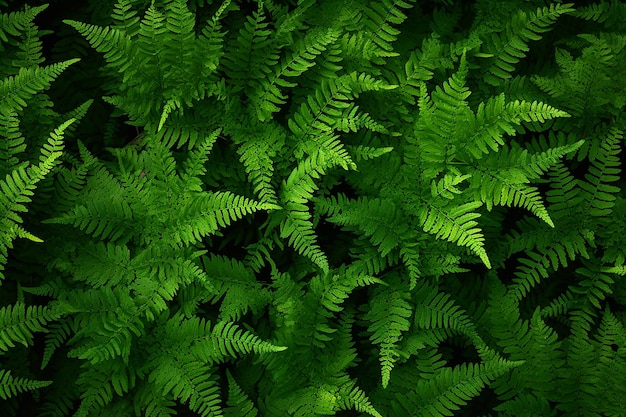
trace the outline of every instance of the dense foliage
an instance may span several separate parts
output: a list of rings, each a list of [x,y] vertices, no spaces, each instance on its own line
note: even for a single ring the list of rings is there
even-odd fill
[[[559,1],[273,0],[110,0],[29,2],[0,0],[0,408],[2,416],[344,416],[623,416],[626,405],[626,192],[621,166],[626,123],[626,3],[612,0],[576,5]]]

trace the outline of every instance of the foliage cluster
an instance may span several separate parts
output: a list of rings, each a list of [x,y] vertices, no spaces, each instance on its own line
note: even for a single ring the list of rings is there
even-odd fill
[[[582,5],[546,0],[475,1],[353,0],[92,0],[70,9],[64,0],[43,4],[0,0],[0,408],[3,416],[80,417],[253,416],[621,416],[626,408],[626,192],[621,166],[626,124],[626,3],[604,0]]]

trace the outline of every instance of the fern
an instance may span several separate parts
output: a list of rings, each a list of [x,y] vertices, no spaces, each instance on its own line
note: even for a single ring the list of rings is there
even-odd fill
[[[37,183],[43,179],[54,168],[57,159],[61,156],[63,147],[62,142],[64,129],[76,120],[70,119],[52,132],[47,142],[41,149],[40,161],[38,165],[28,166],[28,164],[21,164],[6,175],[5,179],[0,182],[0,187],[4,193],[0,196],[0,224],[4,233],[0,238],[0,281],[4,278],[2,271],[7,255],[7,249],[11,248],[12,240],[17,237],[26,238],[36,242],[42,242],[42,240],[23,229],[18,223],[22,223],[22,218],[15,212],[24,212],[28,211],[24,203],[29,203]]]
[[[281,129],[268,127],[264,128],[257,126],[250,122],[250,127],[233,126],[230,132],[235,143],[240,145],[237,150],[239,156],[239,160],[243,163],[250,182],[254,185],[254,192],[258,195],[261,202],[273,204],[277,204],[278,198],[272,178],[275,169],[275,165],[274,161],[285,142],[284,133]]]
[[[227,372],[227,376],[229,384],[229,395],[227,403],[230,406],[224,410],[224,415],[227,417],[255,417],[258,415],[258,411],[251,400],[246,396],[228,370]]]
[[[161,130],[172,110],[183,111],[184,106],[191,106],[193,100],[197,100],[212,92],[207,83],[197,83],[190,80],[206,79],[216,70],[214,53],[219,53],[216,43],[221,36],[218,13],[212,23],[199,37],[195,35],[193,25],[193,15],[187,8],[185,2],[178,0],[172,0],[165,3],[165,14],[151,4],[144,18],[137,24],[127,4],[121,3],[118,10],[118,27],[102,27],[70,20],[64,22],[80,32],[94,48],[103,54],[110,67],[124,74],[117,94],[106,100],[132,114],[131,118],[135,123],[145,125],[147,129]],[[138,104],[143,101],[139,97],[152,97],[146,104]]]
[[[321,215],[328,214],[327,221],[341,225],[349,226],[359,231],[369,238],[373,244],[379,248],[380,255],[384,257],[393,249],[399,246],[405,237],[409,235],[408,225],[404,224],[400,213],[391,201],[386,200],[362,198],[356,201],[351,201],[340,194],[335,198],[320,201],[316,204],[317,212]]]
[[[288,81],[283,77],[299,77],[315,64],[315,58],[321,54],[326,49],[327,45],[334,43],[337,39],[337,32],[331,29],[327,30],[314,31],[298,42],[294,42],[293,48],[293,52],[288,52],[285,58],[281,59],[276,68],[275,72],[270,76],[268,80],[257,87],[250,93],[250,98],[257,110],[257,115],[260,121],[266,121],[271,114],[280,110],[279,106],[286,103],[286,96],[280,92],[280,87],[285,88],[295,87],[298,84]]]
[[[203,257],[204,270],[214,286],[212,293],[214,302],[220,301],[220,318],[224,320],[236,320],[251,310],[256,314],[270,301],[270,294],[256,279],[253,273],[242,263],[236,260],[218,256]]]
[[[507,147],[503,147],[498,153],[489,155],[484,162],[485,167],[494,166],[493,172],[490,168],[480,168],[472,177],[470,189],[476,190],[476,197],[484,200],[489,211],[493,205],[514,205],[528,209],[539,218],[554,228],[554,223],[543,204],[537,188],[524,185],[532,179],[544,173],[557,158],[578,148],[582,145],[582,140],[572,145],[553,148],[538,154],[528,155],[526,150],[518,149],[509,151]],[[508,166],[504,170],[500,166]]]
[[[331,139],[327,142],[331,145],[327,147],[332,151],[327,153],[324,148],[319,149],[317,153],[307,158],[293,170],[287,179],[282,185],[282,192],[280,196],[286,210],[285,216],[281,223],[281,238],[288,238],[291,245],[304,256],[308,257],[324,271],[328,271],[329,267],[326,256],[315,242],[315,235],[313,231],[313,225],[306,204],[312,197],[317,188],[314,179],[321,177],[327,169],[336,165],[342,165],[347,169],[349,164],[354,165],[346,151],[335,140]]]
[[[157,390],[161,392],[163,396],[170,396],[183,402],[188,404],[190,409],[195,412],[204,417],[209,416],[222,415],[219,394],[217,383],[213,374],[209,368],[193,361],[171,358],[163,361],[149,376],[149,381],[155,384]]]
[[[384,289],[374,296],[371,301],[372,307],[363,318],[371,323],[368,330],[372,335],[370,338],[373,343],[380,346],[379,360],[381,364],[382,388],[387,388],[395,361],[398,354],[395,351],[396,345],[402,338],[403,333],[409,329],[410,324],[408,318],[412,316],[411,305],[406,299],[407,295],[400,292],[389,289]]]
[[[391,43],[395,41],[400,31],[390,25],[399,25],[407,18],[401,9],[410,9],[412,2],[385,0],[379,2],[375,2],[363,10],[364,19],[363,26],[367,29],[367,33],[375,44],[384,51],[388,53],[393,51]]]
[[[25,378],[15,377],[10,372],[0,368],[0,397],[4,400],[10,397],[13,397],[22,392],[36,390],[50,385],[53,381],[36,381]]]
[[[269,22],[264,22],[265,17],[261,1],[257,11],[253,12],[252,16],[247,16],[244,25],[237,38],[232,41],[228,46],[227,58],[224,62],[225,72],[236,93],[259,82],[264,75],[272,72],[270,67],[275,66],[280,59],[269,38],[272,31],[268,30]]]
[[[368,415],[375,417],[477,415],[620,415],[624,407],[624,285],[626,204],[620,184],[624,118],[624,7],[608,0],[574,10],[572,4],[513,1],[493,6],[492,2],[337,1],[119,0],[79,4],[70,19],[46,13],[45,24],[54,29],[55,43],[41,42],[51,31],[34,23],[46,6],[0,14],[0,267],[4,271],[0,315],[0,396],[6,417],[30,413],[49,417],[141,415],[259,416]],[[0,8],[18,10],[15,4],[0,0]],[[33,374],[33,363],[45,376]]]
[[[490,362],[479,364],[465,364],[450,368],[446,367],[436,370],[431,378],[421,379],[417,384],[418,389],[398,399],[399,405],[404,412],[412,412],[420,416],[437,417],[449,415],[456,410],[478,395],[481,390],[491,380],[520,364],[512,362],[494,360]]]
[[[51,83],[56,78],[66,69],[71,65],[79,61],[79,59],[73,59],[67,61],[47,66],[43,68],[39,67],[21,68],[17,74],[4,79],[0,85],[0,105],[5,109],[22,110],[26,105],[26,101],[37,92],[46,89]]]
[[[484,238],[479,228],[475,227],[478,223],[473,220],[481,216],[480,214],[471,212],[483,204],[479,202],[471,202],[458,206],[448,207],[444,208],[428,202],[426,208],[420,210],[417,214],[424,231],[433,234],[437,237],[468,247],[479,256],[485,265],[490,269],[491,265],[488,256],[483,246]]]
[[[550,26],[562,15],[573,11],[572,4],[553,4],[548,7],[539,8],[535,13],[527,13],[521,10],[514,13],[501,34],[494,33],[486,40],[484,52],[493,56],[485,69],[484,80],[493,85],[498,85],[504,80],[511,78],[511,74],[515,68],[514,65],[524,58],[529,49],[527,42],[541,40],[541,34],[550,30]],[[489,7],[487,1],[484,6]]]
[[[616,175],[620,173],[620,164],[618,156],[620,149],[618,142],[623,136],[620,132],[610,136],[604,141],[597,157],[592,160],[592,165],[589,170],[589,173],[585,175],[586,181],[579,182],[585,201],[585,211],[589,216],[600,217],[610,215],[615,199],[615,195],[620,189],[607,183],[618,181],[619,177]]]
[[[0,311],[0,350],[5,351],[15,346],[15,341],[28,347],[32,342],[34,337],[33,332],[42,332],[46,331],[45,324],[59,317],[59,312],[50,308],[43,306],[31,306],[27,307],[22,303],[18,303],[3,307]]]

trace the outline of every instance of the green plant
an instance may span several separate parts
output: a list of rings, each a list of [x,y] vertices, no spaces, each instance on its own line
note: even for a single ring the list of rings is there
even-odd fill
[[[624,139],[622,71],[626,70],[624,4],[611,0],[580,8],[558,1],[512,1],[496,9],[489,0],[466,2],[264,0],[248,1],[120,0],[86,3],[75,18],[65,18],[52,46],[44,49],[35,19],[47,9],[42,5],[0,15],[0,189],[0,300],[0,405],[7,415],[74,416],[258,416],[368,415],[372,416],[527,415],[620,415],[625,388],[624,373],[624,210],[620,153]],[[98,87],[69,94],[82,79],[98,80]],[[42,66],[51,55],[61,62]]]

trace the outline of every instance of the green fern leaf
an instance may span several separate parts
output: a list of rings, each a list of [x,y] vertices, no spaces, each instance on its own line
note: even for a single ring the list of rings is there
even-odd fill
[[[569,117],[569,114],[546,104],[537,102],[515,101],[506,103],[504,94],[480,103],[476,112],[476,117],[471,119],[470,138],[465,145],[461,145],[459,149],[467,149],[475,159],[482,158],[482,153],[488,153],[490,149],[494,151],[498,151],[498,145],[504,145],[502,134],[514,135],[516,131],[514,125],[518,125],[522,122],[540,122],[559,117]]]
[[[596,308],[601,309],[601,303],[605,300],[607,296],[613,293],[613,287],[615,282],[610,275],[602,271],[597,261],[589,260],[591,261],[583,260],[584,267],[576,269],[576,274],[582,278],[582,281],[571,289],[574,294],[579,294]]]
[[[406,1],[398,0],[380,0],[382,1],[372,2],[362,9],[362,13],[364,16],[364,27],[367,29],[367,33],[375,44],[384,51],[388,53],[393,51],[391,43],[395,41],[400,31],[392,26],[401,24],[407,17],[402,11],[402,9],[411,9],[413,0]]]
[[[417,388],[413,388],[407,395],[401,395],[397,397],[405,413],[422,417],[439,417],[450,416],[473,398],[478,396],[482,388],[501,375],[520,365],[520,363],[494,359],[488,362],[477,364],[471,363],[459,365],[453,368],[443,367],[438,369],[428,378],[421,378],[417,380]]]
[[[227,369],[227,376],[229,389],[227,405],[230,407],[224,409],[224,417],[255,417],[258,415],[258,411],[253,402],[245,394]]]
[[[586,181],[580,181],[579,185],[582,190],[582,194],[585,199],[585,207],[584,212],[591,216],[598,217],[605,217],[610,215],[616,199],[615,193],[620,192],[620,188],[609,184],[620,180],[619,173],[621,172],[619,154],[621,150],[620,142],[623,137],[622,131],[615,129],[612,135],[606,137],[596,158],[591,161],[592,165],[585,177]]]
[[[229,83],[233,85],[233,92],[237,93],[255,85],[268,74],[273,72],[272,68],[276,66],[279,56],[270,38],[272,31],[268,30],[269,22],[264,22],[265,18],[262,3],[258,4],[258,10],[253,12],[251,16],[247,16],[243,28],[239,31],[239,36],[229,44],[223,64]]]
[[[21,111],[26,105],[26,100],[35,94],[47,88],[55,78],[56,78],[67,68],[71,65],[79,61],[79,59],[71,59],[41,68],[37,67],[21,68],[17,74],[0,81],[0,105],[4,111]]]
[[[248,94],[255,106],[259,120],[266,121],[271,115],[271,114],[280,110],[279,106],[286,103],[286,96],[280,91],[280,87],[285,88],[290,88],[296,86],[296,83],[285,80],[285,77],[299,77],[315,64],[315,58],[325,50],[327,46],[333,43],[337,40],[338,34],[336,30],[332,29],[324,29],[322,30],[312,30],[302,39],[294,42],[293,51],[287,53],[286,57],[282,59],[268,80],[258,85],[252,92]]]
[[[435,288],[425,284],[418,285],[416,299],[420,301],[416,304],[415,313],[415,325],[423,329],[448,328],[468,336],[473,339],[477,338],[475,326],[470,317],[454,302],[449,295],[439,291]]]
[[[191,197],[178,216],[177,221],[162,231],[169,241],[179,244],[189,245],[198,241],[203,237],[212,234],[249,214],[261,210],[274,210],[280,207],[270,204],[262,203],[228,192],[216,192],[214,193],[197,193]]]
[[[271,299],[269,291],[261,286],[253,272],[242,263],[236,260],[216,255],[202,258],[205,273],[213,286],[213,301],[220,301],[220,319],[227,321],[233,321],[239,319],[250,310],[254,313],[259,313]]]
[[[8,14],[4,13],[0,14],[0,41],[7,43],[9,41],[6,35],[19,36],[30,28],[36,16],[47,8],[47,4],[39,6],[35,7],[26,6],[24,11],[13,12]]]
[[[386,288],[377,292],[370,302],[370,309],[364,317],[367,321],[371,323],[367,330],[371,333],[370,339],[374,344],[380,346],[379,357],[381,368],[382,384],[383,388],[387,388],[390,378],[391,372],[398,355],[396,351],[398,342],[402,339],[403,334],[409,330],[410,324],[409,319],[412,315],[412,307],[408,301],[408,295],[396,290]]]
[[[0,351],[6,351],[10,348],[15,347],[15,341],[27,347],[31,344],[34,336],[32,332],[43,332],[47,331],[44,326],[49,322],[58,318],[58,313],[48,307],[42,306],[31,306],[27,307],[22,303],[6,306],[0,309]]]
[[[203,417],[214,417],[222,415],[221,401],[218,382],[214,370],[200,362],[187,360],[178,360],[174,357],[164,356],[160,363],[148,376],[148,380],[154,384],[163,396],[171,396],[189,405],[190,409]]]
[[[362,413],[366,413],[374,417],[382,417],[382,416],[371,403],[363,390],[356,385],[356,381],[352,380],[339,387],[337,407],[340,410],[355,410]]]
[[[274,160],[285,143],[285,135],[283,131],[275,126],[262,127],[243,128],[235,126],[231,133],[235,142],[240,145],[236,151],[239,155],[239,159],[244,165],[249,181],[253,184],[255,193],[259,196],[260,201],[264,203],[278,204],[278,197],[272,183],[272,177],[274,170]],[[251,122],[248,126],[255,126]]]
[[[3,138],[0,142],[0,173],[3,177],[16,167],[20,161],[16,156],[26,150],[25,138],[21,133],[19,127],[19,121],[15,110],[0,113],[0,138]]]
[[[394,248],[398,247],[407,235],[409,228],[400,212],[390,200],[363,198],[356,200],[350,200],[341,195],[327,199],[316,201],[317,212],[322,215],[328,215],[327,221],[357,230],[370,239],[373,244],[379,248],[381,256],[387,256]]]
[[[181,333],[179,337],[182,340],[188,339],[190,334],[194,337],[191,341],[190,353],[199,360],[205,363],[212,363],[221,362],[230,357],[237,357],[237,353],[244,354],[248,354],[252,352],[263,354],[283,351],[287,348],[283,346],[277,346],[269,342],[263,341],[257,336],[245,330],[240,329],[234,322],[218,321],[212,329],[208,330],[210,323],[203,320],[189,319],[179,324]],[[170,323],[170,327],[174,324]]]
[[[49,333],[46,335],[45,346],[41,364],[41,369],[44,369],[49,363],[54,353],[62,344],[68,340],[71,333],[70,322],[65,319],[58,323],[53,323],[48,326]]]
[[[53,381],[38,381],[12,376],[10,371],[0,369],[0,398],[5,400],[26,391],[32,391],[51,385]]]
[[[24,204],[29,203],[37,183],[43,179],[53,169],[62,153],[63,145],[62,140],[64,131],[75,119],[70,119],[51,132],[47,142],[40,150],[39,164],[30,166],[26,163],[19,165],[6,175],[5,179],[0,181],[0,188],[2,192],[0,196],[0,233],[0,283],[4,276],[2,272],[7,254],[7,248],[11,248],[12,240],[19,236],[38,242],[42,240],[28,232],[18,224],[23,220],[16,212],[27,212],[28,210]]]
[[[493,85],[500,85],[501,81],[510,78],[516,64],[524,57],[529,49],[527,45],[529,41],[542,39],[540,34],[551,30],[550,26],[562,15],[573,11],[572,3],[558,4],[552,4],[548,7],[539,8],[535,13],[527,13],[521,10],[513,14],[506,26],[505,30],[492,34],[487,40],[484,52],[494,56],[490,61],[484,74],[484,80]]]
[[[479,256],[488,269],[492,267],[484,247],[484,238],[480,228],[474,227],[478,223],[473,220],[481,216],[480,214],[471,212],[483,204],[477,201],[465,203],[459,206],[445,207],[440,207],[435,205],[429,201],[425,201],[426,207],[419,209],[418,213],[420,224],[425,232],[433,234],[437,237],[456,243],[460,246],[466,246]]]

